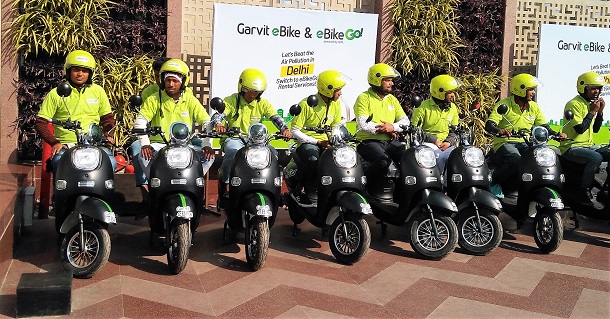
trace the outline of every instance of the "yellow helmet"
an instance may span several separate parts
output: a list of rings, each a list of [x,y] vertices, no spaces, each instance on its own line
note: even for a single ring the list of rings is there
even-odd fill
[[[319,93],[324,96],[329,98],[333,97],[335,91],[341,89],[346,84],[349,79],[343,74],[335,70],[328,70],[320,73],[317,80],[317,88]]]
[[[242,72],[239,78],[238,87],[238,92],[243,92],[241,91],[248,90],[257,91],[262,93],[266,89],[267,85],[265,76],[262,71],[253,68],[249,68],[242,71]]]
[[[189,75],[190,71],[186,63],[179,59],[170,59],[163,64],[159,72],[161,80],[160,83],[164,83],[164,73],[168,72],[181,74],[183,77],[182,86],[183,88],[187,86],[189,82]]]
[[[83,50],[74,50],[67,55],[64,66],[64,75],[69,78],[68,70],[70,67],[75,66],[86,68],[90,70],[90,74],[87,83],[91,83],[91,81],[96,66],[96,62],[94,57],[88,52]]]
[[[395,69],[389,65],[385,63],[378,63],[369,68],[368,75],[368,83],[372,86],[377,86],[377,87],[381,86],[381,83],[384,78],[400,78],[400,73]]]
[[[584,94],[585,92],[585,88],[588,87],[603,87],[605,84],[604,78],[600,75],[594,72],[587,72],[582,74],[578,77],[577,84],[577,89],[579,93]]]
[[[448,92],[453,91],[462,85],[461,81],[449,75],[443,74],[444,75],[439,75],[433,78],[430,83],[430,92],[431,96],[439,100],[445,100],[445,94]]]
[[[524,97],[526,96],[526,92],[528,89],[535,88],[542,84],[535,76],[526,73],[522,73],[515,76],[511,79],[510,85],[510,89],[511,93],[517,96]]]

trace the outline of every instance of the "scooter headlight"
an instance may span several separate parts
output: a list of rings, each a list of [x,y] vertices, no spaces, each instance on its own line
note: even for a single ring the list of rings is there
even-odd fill
[[[354,148],[350,147],[341,147],[334,150],[333,155],[335,162],[339,167],[347,169],[351,168],[355,166],[357,161],[357,154]]]
[[[192,156],[191,155],[191,150],[187,147],[174,147],[168,149],[165,154],[166,161],[169,167],[173,169],[184,169],[191,165]]]
[[[436,156],[434,152],[431,148],[427,147],[421,147],[415,152],[417,162],[420,167],[429,169],[434,167],[436,164]]]
[[[542,147],[534,150],[534,154],[536,161],[538,165],[544,167],[548,167],[555,166],[556,164],[556,156],[555,152],[551,149],[546,147]]]
[[[264,146],[254,147],[249,148],[246,152],[246,159],[247,163],[251,168],[256,169],[264,169],[270,165],[271,157],[271,152],[268,147]]]
[[[76,150],[72,153],[72,162],[75,168],[81,170],[87,170],[87,171],[96,169],[100,165],[101,157],[101,152],[98,148],[92,147],[87,147],[85,148],[80,148]]]
[[[480,148],[476,147],[467,147],[463,149],[462,154],[465,163],[469,166],[474,168],[479,167],[481,167],[484,163],[484,156],[483,152]]]

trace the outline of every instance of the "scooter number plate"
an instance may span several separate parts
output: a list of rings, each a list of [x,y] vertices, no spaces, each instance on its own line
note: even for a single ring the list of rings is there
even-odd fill
[[[191,211],[178,211],[176,215],[177,217],[191,219],[193,216],[193,212]]]
[[[104,212],[106,222],[111,223],[116,223],[116,216],[114,212],[111,212],[108,211]]]

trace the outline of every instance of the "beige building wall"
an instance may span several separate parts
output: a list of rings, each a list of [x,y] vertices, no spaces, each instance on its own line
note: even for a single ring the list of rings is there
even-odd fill
[[[610,0],[564,0],[528,1],[507,0],[505,38],[505,49],[504,56],[508,66],[508,75],[524,73],[536,74],[539,30],[541,24],[552,24],[610,28]]]
[[[1,21],[0,34],[0,96],[0,164],[12,163],[16,163],[17,159],[17,145],[18,133],[16,130],[16,123],[18,112],[16,94],[16,82],[18,78],[16,54],[14,54],[13,46],[4,36],[7,24],[11,20],[10,7],[13,1],[7,0],[2,0],[0,14]]]

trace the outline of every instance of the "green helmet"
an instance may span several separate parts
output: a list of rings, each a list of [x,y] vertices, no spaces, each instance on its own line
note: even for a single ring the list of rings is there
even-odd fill
[[[320,73],[317,80],[317,88],[319,93],[325,97],[332,98],[336,90],[340,90],[340,89],[347,84],[348,78],[340,72],[333,70],[328,70]]]
[[[183,76],[182,83],[183,88],[187,86],[189,82],[189,75],[190,71],[186,63],[179,59],[170,59],[164,63],[161,67],[159,74],[161,79],[160,83],[164,83],[164,75],[166,72],[175,73],[181,74]]]
[[[400,78],[400,73],[395,69],[387,64],[383,63],[378,63],[369,68],[368,75],[368,83],[372,86],[377,86],[377,87],[381,86],[381,83],[384,78]]]
[[[88,52],[83,50],[74,50],[67,55],[64,66],[64,76],[69,77],[69,73],[68,69],[73,66],[76,66],[86,68],[90,70],[90,74],[87,83],[91,83],[91,80],[96,66],[96,62],[94,57]]]
[[[578,77],[577,84],[577,89],[579,93],[584,94],[585,92],[585,88],[588,87],[603,87],[605,84],[604,78],[600,75],[594,72],[587,72],[582,74]]]
[[[445,94],[448,92],[453,91],[462,85],[461,81],[449,75],[443,74],[444,75],[439,75],[433,78],[430,83],[430,92],[431,96],[439,100],[445,100]]]
[[[238,87],[238,92],[247,91],[245,90],[257,91],[262,93],[266,88],[267,84],[265,76],[262,71],[253,68],[250,68],[243,70],[239,78]]]
[[[515,76],[511,79],[510,85],[510,89],[511,93],[517,96],[524,97],[526,96],[526,91],[529,89],[535,88],[542,83],[534,76],[526,73],[522,73]]]

